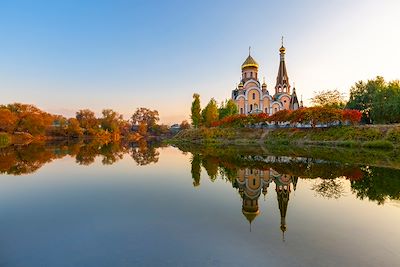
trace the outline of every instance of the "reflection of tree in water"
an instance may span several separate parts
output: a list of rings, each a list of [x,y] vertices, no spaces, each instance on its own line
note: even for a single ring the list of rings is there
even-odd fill
[[[206,171],[210,179],[210,180],[214,182],[217,178],[219,170],[219,161],[216,159],[212,157],[203,157],[202,162],[202,164]]]
[[[32,145],[20,146],[12,146],[0,149],[0,173],[4,173],[8,174],[19,175],[28,173],[32,173],[39,169],[45,164],[52,161],[52,159],[57,158],[63,157],[65,153],[54,154],[52,150],[45,146],[41,144],[30,144]]]
[[[147,142],[145,140],[141,139],[138,143],[138,147],[132,148],[131,156],[137,164],[137,165],[142,166],[147,165],[151,163],[155,163],[158,162],[159,157],[159,153],[154,146],[148,146]]]
[[[332,198],[337,199],[343,196],[345,191],[344,188],[343,180],[340,178],[337,178],[333,179],[319,179],[321,180],[315,182],[311,189],[315,191],[317,195],[321,196],[325,198]]]
[[[195,186],[196,187],[200,185],[201,169],[201,156],[198,154],[194,154],[191,159],[191,171],[193,182],[193,186]]]
[[[81,165],[88,165],[92,164],[95,160],[95,159],[99,152],[99,148],[98,144],[88,144],[80,147],[79,151],[76,156],[76,162]]]
[[[102,162],[103,165],[111,165],[124,157],[122,156],[126,153],[126,149],[123,148],[120,143],[109,143],[105,145],[103,145],[100,149],[100,153],[103,157]]]
[[[358,198],[362,199],[367,198],[370,200],[376,201],[379,205],[384,203],[387,199],[394,200],[400,200],[400,175],[398,170],[392,169],[383,168],[375,167],[365,167],[361,169],[364,174],[364,178],[359,180],[351,181],[351,187],[352,191],[356,194]]]

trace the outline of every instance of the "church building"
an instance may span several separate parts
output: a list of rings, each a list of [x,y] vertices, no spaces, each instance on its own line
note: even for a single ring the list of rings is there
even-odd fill
[[[302,101],[299,102],[297,97],[295,87],[292,92],[291,89],[285,63],[285,54],[286,50],[282,40],[282,45],[279,50],[280,54],[280,61],[276,83],[273,95],[268,90],[264,79],[262,85],[259,80],[258,73],[259,65],[251,55],[249,49],[249,55],[241,66],[242,72],[240,83],[232,92],[232,99],[234,100],[238,107],[239,114],[252,114],[265,113],[271,115],[280,110],[295,110],[302,106]]]

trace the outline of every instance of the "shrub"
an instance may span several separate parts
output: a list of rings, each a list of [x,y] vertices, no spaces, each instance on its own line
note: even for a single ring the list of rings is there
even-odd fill
[[[393,149],[394,145],[390,141],[384,140],[377,140],[373,141],[368,141],[363,144],[363,146],[367,148],[380,149]]]
[[[10,136],[6,133],[0,133],[0,147],[4,147],[9,145],[11,141],[10,138]]]
[[[386,139],[389,141],[391,141],[393,143],[400,143],[400,128],[392,128],[394,129],[390,129],[387,133]]]

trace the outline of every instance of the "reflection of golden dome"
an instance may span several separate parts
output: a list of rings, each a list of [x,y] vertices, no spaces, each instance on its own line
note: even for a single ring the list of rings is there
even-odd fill
[[[285,53],[285,49],[286,50],[284,46],[282,45],[280,49],[279,48],[280,53]]]
[[[249,222],[250,223],[257,217],[260,212],[258,211],[260,210],[252,211],[245,211],[243,208],[242,211],[243,214]]]
[[[243,69],[247,67],[253,67],[257,68],[259,67],[257,62],[249,55],[242,65],[241,68]]]

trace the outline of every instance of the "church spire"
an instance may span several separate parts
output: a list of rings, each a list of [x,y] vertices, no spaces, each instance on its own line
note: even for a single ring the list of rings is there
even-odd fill
[[[275,95],[283,94],[283,93],[291,95],[290,94],[290,88],[289,79],[287,73],[285,61],[285,55],[286,49],[283,45],[283,35],[281,41],[281,46],[279,50],[280,54],[280,63],[278,71],[277,80],[275,88]]]

